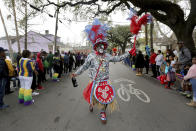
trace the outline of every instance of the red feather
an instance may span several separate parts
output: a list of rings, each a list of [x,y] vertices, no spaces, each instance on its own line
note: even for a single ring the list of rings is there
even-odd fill
[[[136,43],[136,39],[137,35],[141,28],[141,26],[147,24],[149,14],[146,14],[143,16],[137,21],[138,17],[137,16],[133,16],[131,19],[130,32],[134,34],[135,34],[134,43],[133,47],[129,52],[132,56],[136,56],[136,49],[135,45]]]
[[[138,23],[137,20],[138,17],[137,16],[133,16],[131,19],[130,31],[134,34],[138,34],[139,30],[140,30],[142,25],[146,24],[148,20],[147,17],[148,19],[149,14],[147,14],[143,16],[138,20]]]
[[[114,53],[115,52],[118,50],[115,48],[112,49]]]

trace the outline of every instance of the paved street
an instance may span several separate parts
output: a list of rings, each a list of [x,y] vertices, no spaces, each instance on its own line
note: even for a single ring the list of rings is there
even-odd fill
[[[111,63],[110,68],[110,79],[112,80],[112,84],[116,90],[117,98],[120,110],[112,113],[112,115],[108,113],[108,123],[103,126],[97,116],[99,112],[96,108],[92,114],[88,110],[88,105],[84,100],[82,96],[82,90],[87,84],[89,80],[86,72],[77,78],[79,84],[79,88],[73,88],[70,78],[64,75],[60,82],[49,81],[44,85],[46,89],[41,91],[39,96],[34,97],[35,101],[33,105],[26,107],[17,103],[17,92],[14,93],[5,97],[5,102],[11,105],[9,109],[0,111],[0,131],[196,131],[196,108],[187,107],[185,103],[189,101],[175,91],[164,89],[157,81],[145,76],[140,77],[136,77],[134,72],[126,66],[120,63],[115,64]]]

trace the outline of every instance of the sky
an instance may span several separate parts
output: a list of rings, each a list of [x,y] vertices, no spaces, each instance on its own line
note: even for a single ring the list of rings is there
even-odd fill
[[[76,45],[82,45],[84,46],[86,42],[86,39],[84,35],[84,29],[87,24],[88,26],[88,22],[76,22],[72,21],[70,24],[67,20],[63,20],[63,16],[72,15],[70,14],[62,14],[62,12],[59,16],[59,17],[63,23],[60,23],[59,21],[58,36],[62,37],[61,38],[61,41],[65,43],[70,43]],[[30,30],[40,33],[44,34],[45,32],[45,30],[49,30],[50,35],[51,34],[55,34],[55,25],[56,19],[54,18],[49,17],[47,14],[43,13],[43,14],[34,18],[29,21],[30,24],[32,24],[29,29]],[[10,13],[7,8],[4,4],[2,0],[0,0],[0,7],[8,30],[8,34],[11,35],[15,35],[15,28],[13,16],[12,18],[8,20],[7,17]],[[127,20],[129,12],[129,10],[126,11],[128,12],[123,12],[123,13],[120,11],[116,12],[111,15],[111,20],[115,22],[113,24],[129,25],[131,21]],[[5,35],[5,34],[2,23],[0,20],[0,37],[6,36]],[[48,10],[52,15],[55,12],[54,7],[50,6],[48,9]],[[162,30],[166,32],[168,32],[168,27],[167,27],[162,24],[161,27]],[[188,4],[180,3],[180,6],[185,8],[187,7],[186,5]]]
[[[76,44],[85,45],[86,37],[85,39],[84,32],[85,26],[89,23],[84,21],[80,22],[76,22],[72,21],[70,24],[67,20],[63,20],[63,17],[61,16],[65,15],[61,13],[59,16],[59,17],[63,23],[60,23],[59,21],[59,26],[57,35],[61,37],[61,41],[65,43],[69,43]],[[51,34],[55,34],[55,27],[56,19],[54,18],[49,17],[47,14],[44,13],[40,16],[38,16],[30,20],[30,24],[32,24],[29,29],[43,34],[45,33],[45,30],[49,30],[50,35]],[[9,11],[2,1],[3,0],[0,0],[0,7],[2,11],[3,16],[8,30],[8,34],[11,35],[15,35],[15,29],[14,20],[13,16],[9,21],[7,18],[7,17],[10,13]],[[127,10],[127,13],[117,12],[116,14],[112,14],[112,21],[114,21],[114,24],[125,24],[129,25],[130,23],[130,21],[126,20],[128,17],[129,10]],[[5,34],[2,23],[0,20],[0,37],[6,36],[5,35]],[[48,10],[52,13],[50,14],[54,14],[55,11],[53,7],[50,7]],[[72,15],[70,14],[65,14],[68,15]]]

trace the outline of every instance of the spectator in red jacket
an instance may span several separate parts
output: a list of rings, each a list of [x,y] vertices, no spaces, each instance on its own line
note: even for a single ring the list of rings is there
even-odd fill
[[[155,59],[157,55],[158,54],[154,53],[154,49],[151,49],[150,63],[152,69],[153,75],[151,76],[156,78],[157,76],[156,67],[156,63]]]
[[[44,89],[41,85],[42,80],[43,78],[44,68],[41,57],[43,56],[41,55],[43,54],[39,53],[37,55],[36,63],[38,66],[38,83],[37,81],[38,85],[38,88],[39,90]]]

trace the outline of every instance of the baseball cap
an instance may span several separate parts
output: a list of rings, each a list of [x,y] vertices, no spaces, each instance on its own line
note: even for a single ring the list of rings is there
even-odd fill
[[[5,51],[6,51],[8,50],[1,47],[0,48],[0,52]]]

